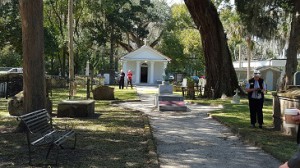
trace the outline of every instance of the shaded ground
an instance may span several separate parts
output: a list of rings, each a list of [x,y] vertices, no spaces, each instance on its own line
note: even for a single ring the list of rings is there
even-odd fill
[[[151,140],[148,128],[149,128],[147,118],[140,112],[133,110],[126,110],[114,107],[100,110],[96,110],[96,114],[94,118],[81,118],[71,119],[61,118],[59,119],[54,117],[54,123],[56,123],[62,127],[67,123],[73,125],[78,137],[77,146],[75,150],[65,149],[67,150],[61,150],[59,156],[59,165],[56,167],[101,167],[105,168],[122,167],[158,167],[156,157],[152,161],[151,154],[151,150],[149,146],[149,139]],[[0,167],[6,168],[9,167],[29,167],[28,162],[28,149],[25,134],[11,132],[17,123],[14,119],[3,117],[1,122],[0,129]],[[39,163],[41,162],[46,155],[46,149],[39,149],[34,156],[35,160],[34,160],[36,167],[40,167]],[[54,150],[51,154],[49,160],[52,161],[56,151]],[[6,123],[2,122],[7,119]]]

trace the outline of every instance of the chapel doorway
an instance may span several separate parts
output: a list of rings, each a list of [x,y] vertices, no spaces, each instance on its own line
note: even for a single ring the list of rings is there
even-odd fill
[[[141,66],[141,83],[147,83],[148,81],[147,82],[148,76],[148,65],[145,63],[144,62]]]

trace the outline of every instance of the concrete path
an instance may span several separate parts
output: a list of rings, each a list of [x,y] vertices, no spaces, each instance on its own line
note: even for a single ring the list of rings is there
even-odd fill
[[[213,119],[208,117],[207,113],[217,107],[194,105],[188,105],[190,111],[186,112],[174,112],[170,111],[160,112],[154,107],[154,95],[146,94],[145,91],[149,92],[149,90],[155,91],[158,87],[152,87],[138,86],[137,90],[142,101],[138,102],[122,103],[122,106],[142,111],[148,115],[150,119],[150,124],[153,129],[153,135],[156,140],[157,146],[157,151],[161,168],[279,168],[280,162],[268,154],[264,152],[259,148],[247,145],[241,142],[238,137],[233,135],[227,128]]]

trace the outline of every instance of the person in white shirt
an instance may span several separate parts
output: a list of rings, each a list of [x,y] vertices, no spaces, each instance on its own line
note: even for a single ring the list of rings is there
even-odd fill
[[[246,85],[246,92],[248,93],[249,107],[250,111],[251,127],[253,127],[254,128],[256,123],[260,124],[259,125],[259,128],[262,128],[263,122],[263,113],[262,109],[263,109],[264,98],[264,94],[266,90],[266,85],[264,81],[260,76],[260,72],[258,71],[254,71],[254,73],[253,78],[249,79],[248,83]]]

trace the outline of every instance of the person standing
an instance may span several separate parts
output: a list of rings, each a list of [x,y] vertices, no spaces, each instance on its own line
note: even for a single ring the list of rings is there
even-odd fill
[[[127,75],[127,85],[129,85],[130,83],[131,89],[133,88],[132,83],[132,78],[133,74],[132,74],[131,70],[128,70]]]
[[[264,81],[260,76],[260,72],[258,71],[254,71],[254,75],[253,78],[249,79],[249,80],[246,86],[246,91],[248,94],[249,105],[250,113],[251,127],[255,127],[256,122],[258,122],[259,126],[259,128],[262,128],[263,120],[263,113],[262,108],[263,110],[264,97],[264,93],[266,89],[266,85]]]
[[[121,70],[119,82],[119,89],[124,89],[124,84],[125,72],[124,74],[123,70]]]

